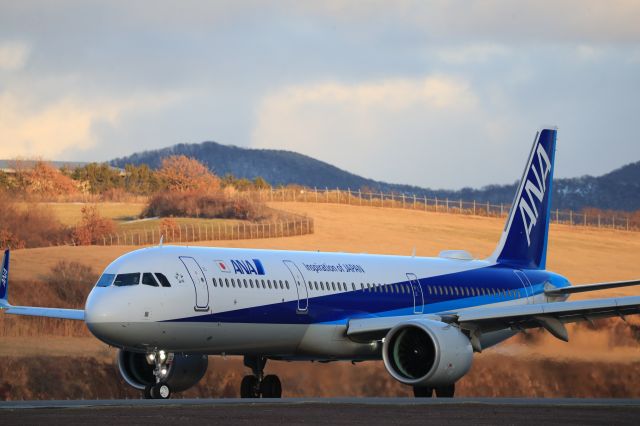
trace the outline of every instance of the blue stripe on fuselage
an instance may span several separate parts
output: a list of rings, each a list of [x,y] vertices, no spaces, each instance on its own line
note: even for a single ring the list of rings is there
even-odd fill
[[[357,318],[410,315],[414,313],[414,299],[412,293],[389,292],[389,286],[410,285],[409,280],[385,285],[387,291],[364,291],[360,289],[328,295],[314,296],[315,290],[309,290],[309,312],[303,315],[297,312],[298,300],[286,302],[256,306],[216,313],[167,320],[167,322],[206,322],[239,323],[296,324],[344,324],[348,319]],[[418,279],[424,298],[423,313],[433,313],[451,311],[527,297],[520,281],[511,268],[496,265],[489,267],[438,276]],[[532,285],[534,294],[539,294],[544,291],[544,282],[551,281],[557,288],[568,285],[567,280],[551,272],[536,270],[524,271]],[[517,290],[516,298],[490,295],[472,296],[465,294],[441,294],[433,289],[442,286],[473,289],[480,289]],[[252,291],[250,288],[235,291]],[[217,291],[227,291],[225,288]]]

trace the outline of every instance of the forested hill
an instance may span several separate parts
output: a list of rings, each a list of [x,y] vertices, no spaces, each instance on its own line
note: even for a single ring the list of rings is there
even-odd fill
[[[295,184],[318,188],[363,189],[386,192],[392,192],[442,198],[470,200],[495,203],[511,203],[514,194],[516,183],[509,185],[491,185],[478,189],[465,188],[457,191],[445,190],[436,190],[407,185],[391,184],[361,177],[326,163],[301,154],[289,151],[261,149],[250,149],[224,145],[213,142],[204,142],[199,144],[181,144],[159,150],[147,151],[111,161],[112,166],[122,167],[126,164],[147,164],[153,168],[158,168],[163,158],[173,155],[183,155],[195,158],[205,164],[215,173],[220,176],[231,174],[239,178],[249,178],[262,177],[273,186]],[[598,177],[586,176],[575,178],[555,180],[552,208],[579,210],[586,207],[604,209],[632,211],[640,209],[640,160]]]

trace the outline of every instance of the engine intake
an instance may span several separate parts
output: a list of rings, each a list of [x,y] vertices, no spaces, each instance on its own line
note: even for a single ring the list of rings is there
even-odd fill
[[[208,363],[208,356],[199,354],[175,354],[171,363],[167,365],[167,372],[165,376],[164,381],[171,387],[172,391],[178,392],[186,390],[198,383],[207,371]],[[123,350],[119,350],[117,358],[117,364],[120,374],[127,384],[139,390],[144,390],[145,386],[155,384],[155,377],[153,373],[154,365],[148,362],[146,354],[127,351]]]
[[[473,351],[469,339],[456,327],[439,321],[429,320],[415,320],[398,324],[387,333],[382,350],[385,367],[392,377],[404,384],[415,386],[440,386],[453,384],[467,373],[471,366],[473,357]]]

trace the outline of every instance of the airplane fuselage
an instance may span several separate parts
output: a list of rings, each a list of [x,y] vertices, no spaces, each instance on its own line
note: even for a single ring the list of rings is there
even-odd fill
[[[570,285],[564,277],[544,270],[519,270],[483,260],[438,257],[434,258],[356,254],[172,246],[140,249],[120,257],[105,269],[100,285],[92,290],[85,307],[86,320],[90,330],[100,339],[111,345],[129,350],[146,352],[159,348],[172,352],[193,352],[209,354],[255,354],[283,359],[380,359],[381,342],[357,343],[346,336],[348,321],[355,319],[420,315],[460,310],[486,305],[496,306],[540,303],[548,300],[544,295],[545,284],[560,287]],[[484,348],[515,334],[510,329],[502,333],[485,336]],[[160,275],[164,276],[170,287],[161,286]]]

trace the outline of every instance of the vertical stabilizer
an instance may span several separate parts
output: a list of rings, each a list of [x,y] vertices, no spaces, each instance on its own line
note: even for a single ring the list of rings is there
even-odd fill
[[[8,304],[7,300],[8,286],[9,267],[9,263],[10,251],[7,249],[4,254],[0,279],[0,307],[4,306]]]
[[[500,242],[490,259],[497,262],[523,268],[545,269],[549,224],[553,174],[557,128],[544,128],[537,133],[521,182],[518,187]]]

